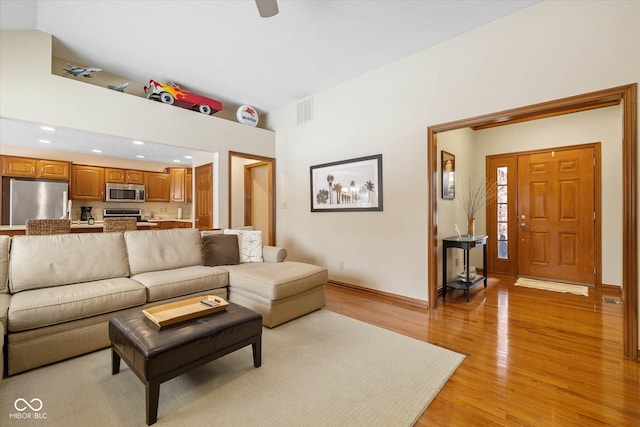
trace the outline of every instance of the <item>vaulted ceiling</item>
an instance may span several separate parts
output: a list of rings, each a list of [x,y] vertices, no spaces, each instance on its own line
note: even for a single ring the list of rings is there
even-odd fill
[[[0,29],[37,29],[54,35],[54,55],[88,66],[97,67],[137,82],[146,82],[150,79],[173,81],[190,90],[222,101],[226,109],[245,104],[253,105],[261,115],[312,94],[429,47],[529,6],[535,0],[473,0],[469,1],[407,0],[278,0],[279,14],[270,18],[260,18],[254,0],[179,1],[123,0],[2,0],[0,4]]]

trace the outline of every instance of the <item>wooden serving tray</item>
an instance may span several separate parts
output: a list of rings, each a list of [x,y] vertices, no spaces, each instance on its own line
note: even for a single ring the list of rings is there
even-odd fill
[[[160,328],[177,323],[215,313],[226,309],[229,303],[221,297],[209,295],[207,296],[201,296],[174,302],[161,305],[142,310],[143,314],[150,320]],[[214,307],[202,303],[203,300],[219,304]]]

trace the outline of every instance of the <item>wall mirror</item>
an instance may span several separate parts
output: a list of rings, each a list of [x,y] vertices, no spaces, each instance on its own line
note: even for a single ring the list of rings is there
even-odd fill
[[[441,197],[444,199],[453,200],[455,197],[455,156],[443,150],[441,152]]]

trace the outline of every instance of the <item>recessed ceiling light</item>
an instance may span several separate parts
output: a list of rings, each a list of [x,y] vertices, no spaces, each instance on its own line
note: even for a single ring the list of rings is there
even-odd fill
[[[51,143],[51,141],[42,139],[39,139],[39,141],[40,143],[49,144]]]
[[[176,159],[174,159],[173,162],[176,163],[180,163],[180,160]]]
[[[144,158],[144,155],[136,155],[137,158]]]
[[[133,144],[140,145],[144,145],[144,142],[142,141],[136,140],[131,142],[133,142]]]
[[[96,149],[92,149],[92,152],[97,153],[102,153],[102,150]]]
[[[55,128],[48,126],[42,126],[41,129],[47,131],[55,131]]]
[[[185,159],[192,159],[192,156],[190,155],[185,155],[185,157],[184,155]]]

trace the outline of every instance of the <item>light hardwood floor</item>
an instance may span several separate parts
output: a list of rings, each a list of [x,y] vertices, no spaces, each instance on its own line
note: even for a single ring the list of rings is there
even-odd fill
[[[435,310],[423,309],[333,285],[327,285],[326,309],[354,318],[464,354],[466,358],[418,421],[415,426],[602,426],[640,426],[640,363],[624,359],[622,344],[622,304],[605,303],[601,292],[590,289],[588,297],[517,287],[513,286],[514,278],[506,276],[497,276],[489,279],[488,289],[480,287],[472,290],[470,303],[466,302],[461,291],[449,292],[447,300]],[[608,294],[604,296],[619,299],[618,295]]]

